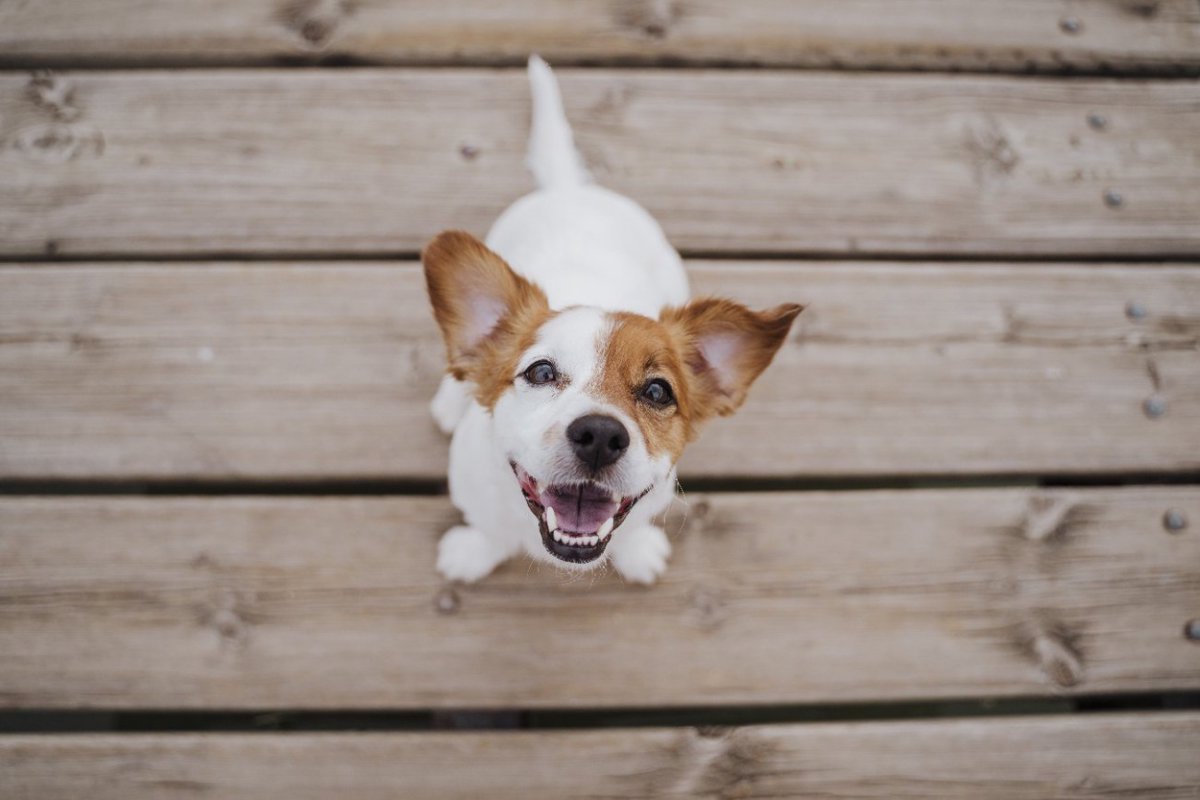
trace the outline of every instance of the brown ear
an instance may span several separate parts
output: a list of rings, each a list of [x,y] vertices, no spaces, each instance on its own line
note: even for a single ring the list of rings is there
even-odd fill
[[[697,299],[683,307],[665,309],[659,319],[682,341],[683,353],[692,377],[691,400],[697,420],[716,414],[729,416],[742,404],[752,383],[769,364],[784,341],[795,318],[804,308],[798,304],[784,304],[759,313],[730,300],[711,298]]]
[[[525,322],[548,311],[547,299],[540,288],[515,273],[502,258],[468,233],[453,230],[440,233],[423,250],[422,259],[428,292],[436,320],[442,331],[447,350],[448,369],[456,378],[474,380],[473,372],[492,347],[507,334],[524,329]]]

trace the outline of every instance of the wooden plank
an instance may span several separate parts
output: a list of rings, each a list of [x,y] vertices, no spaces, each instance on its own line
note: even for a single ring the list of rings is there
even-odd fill
[[[1200,254],[1200,85],[1195,82],[1128,82],[921,75],[589,71],[560,73],[581,148],[601,182],[638,199],[656,214],[677,246],[694,253],[792,252],[1080,255],[1084,256]],[[256,254],[414,253],[441,228],[464,227],[482,233],[504,207],[532,185],[524,167],[529,100],[523,71],[423,70],[88,72],[60,77],[0,75],[0,255]],[[1108,191],[1121,195],[1119,208],[1105,205]]]
[[[207,795],[268,800],[313,800],[342,795],[364,800],[404,798],[663,798],[792,797],[1017,800],[1193,797],[1200,789],[1200,713],[1103,715],[765,726],[725,730],[655,729],[589,731],[418,733],[8,736],[0,739],[0,766],[9,800],[53,800],[86,796],[95,800],[153,800]]]
[[[756,0],[734,3],[705,3],[700,0],[613,3],[608,0],[523,0],[501,4],[485,0],[462,0],[452,3],[355,3],[326,0],[281,3],[276,0],[216,0],[199,6],[186,0],[97,0],[84,4],[61,0],[0,5],[0,62],[10,65],[215,65],[302,62],[513,64],[535,51],[562,63],[729,64],[886,69],[954,69],[1020,71],[1196,72],[1200,67],[1200,11],[1190,0],[992,0],[911,0],[899,5],[889,0]]]
[[[1177,472],[1200,469],[1200,271],[1188,267],[1140,266],[945,264],[764,264],[707,262],[691,265],[696,292],[730,295],[762,308],[786,299],[809,304],[796,331],[736,417],[711,423],[681,462],[686,478]],[[445,475],[447,445],[428,418],[427,407],[444,363],[418,270],[411,264],[305,264],[32,265],[0,267],[0,476],[11,479],[313,480],[320,479],[439,480]],[[1161,417],[1147,416],[1143,403],[1153,397],[1165,404]],[[1130,302],[1145,316],[1129,317]]]
[[[1200,647],[1183,636],[1184,624],[1200,610],[1200,536],[1163,530],[1166,509],[1200,520],[1200,490],[1187,487],[1058,491],[988,490],[693,495],[665,521],[676,551],[662,584],[634,590],[609,573],[577,579],[520,558],[475,587],[445,587],[433,571],[435,539],[457,519],[445,498],[2,498],[0,509],[0,706],[12,708],[442,708],[680,706],[1154,691],[1200,688]]]

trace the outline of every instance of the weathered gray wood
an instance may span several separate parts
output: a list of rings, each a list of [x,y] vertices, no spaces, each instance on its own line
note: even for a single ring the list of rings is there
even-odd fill
[[[551,0],[363,3],[322,0],[280,3],[275,0],[210,0],[201,5],[187,0],[89,0],[40,0],[0,4],[0,61],[8,65],[53,64],[261,64],[282,61],[350,60],[377,63],[516,63],[534,51],[563,62],[724,63],[867,68],[1147,72],[1194,71],[1200,68],[1200,9],[1188,0],[915,0],[755,0],[721,3],[693,0],[612,2],[608,0]]]
[[[1184,623],[1200,609],[1200,535],[1164,531],[1162,516],[1171,507],[1200,520],[1200,492],[1188,487],[1062,491],[992,490],[694,495],[665,522],[676,549],[664,581],[650,590],[627,587],[611,574],[572,577],[519,558],[475,587],[446,587],[433,572],[435,540],[457,517],[444,498],[1,498],[0,517],[0,706],[11,708],[461,708],[715,705],[1151,691],[1200,688],[1200,648],[1183,637]]]
[[[336,734],[82,735],[0,737],[0,766],[9,800],[151,800],[210,796],[269,800],[430,798],[672,798],[707,800],[735,797],[888,798],[892,800],[1040,800],[1127,797],[1169,799],[1191,798],[1200,792],[1200,713],[1178,713],[769,726],[726,730],[668,729],[585,731]]]
[[[1200,85],[1194,82],[1127,82],[918,75],[595,71],[563,70],[561,76],[580,146],[599,180],[648,205],[677,246],[693,252],[785,252],[1115,255],[1200,254]],[[523,71],[427,70],[88,72],[56,77],[0,74],[0,254],[354,253],[415,252],[442,227],[464,227],[481,233],[507,204],[532,185],[524,167],[529,100]],[[1120,208],[1105,205],[1109,190],[1121,194]],[[1104,116],[1099,130],[1088,125],[1089,114]]]
[[[683,473],[690,477],[1176,472],[1200,468],[1200,271],[1186,267],[1066,265],[763,264],[694,263],[695,291],[731,295],[762,308],[786,299],[809,304],[789,342],[736,417],[713,422],[684,456]],[[412,264],[321,264],[13,265],[0,270],[0,477],[31,479],[440,479],[445,473],[447,446],[426,413],[444,361],[418,271]],[[1153,396],[1166,404],[1163,416],[1148,418],[1142,404]],[[1137,305],[1146,316],[1130,319],[1127,304]]]

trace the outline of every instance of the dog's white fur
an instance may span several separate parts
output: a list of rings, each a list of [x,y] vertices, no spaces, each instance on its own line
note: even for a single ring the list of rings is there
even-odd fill
[[[571,385],[549,404],[533,387],[518,387],[501,398],[491,415],[473,399],[468,386],[447,375],[432,402],[433,417],[444,431],[452,434],[449,479],[451,498],[467,524],[449,529],[439,544],[437,567],[446,578],[475,582],[522,549],[535,559],[570,568],[546,552],[536,522],[524,502],[510,459],[543,480],[561,471],[561,462],[572,457],[561,448],[545,446],[573,420],[586,413],[608,413],[624,423],[632,439],[614,486],[629,496],[649,489],[613,536],[605,555],[628,581],[652,583],[664,569],[670,548],[666,535],[651,522],[671,501],[675,484],[675,469],[665,455],[652,460],[635,422],[587,392],[588,377],[598,371],[603,355],[594,344],[604,339],[604,311],[628,311],[656,318],[664,306],[685,304],[690,293],[682,261],[650,214],[634,201],[593,184],[575,148],[555,79],[546,63],[534,55],[528,65],[533,98],[533,123],[527,163],[541,187],[513,203],[494,224],[485,242],[519,273],[543,288],[553,310],[565,310],[543,327],[533,348],[522,356],[520,369],[549,354],[562,371],[572,376]]]

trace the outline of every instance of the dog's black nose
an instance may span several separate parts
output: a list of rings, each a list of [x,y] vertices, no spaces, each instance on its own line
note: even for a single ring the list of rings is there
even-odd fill
[[[630,441],[628,432],[623,424],[611,416],[592,414],[575,419],[568,427],[566,434],[578,458],[592,469],[598,469],[613,463],[621,457],[629,445]]]

